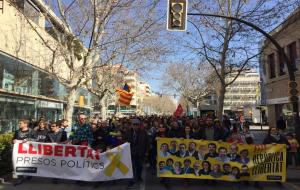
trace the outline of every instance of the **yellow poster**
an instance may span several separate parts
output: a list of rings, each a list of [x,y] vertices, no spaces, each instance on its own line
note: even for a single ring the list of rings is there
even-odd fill
[[[205,179],[209,179],[229,181],[278,181],[285,182],[286,178],[286,145],[280,144],[260,145],[232,144],[224,142],[185,139],[171,138],[159,138],[157,145],[157,173],[158,177],[183,178]]]

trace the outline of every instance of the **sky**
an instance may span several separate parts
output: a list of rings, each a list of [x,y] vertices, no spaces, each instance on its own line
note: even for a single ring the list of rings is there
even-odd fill
[[[151,70],[144,74],[142,74],[141,79],[150,84],[151,88],[153,92],[163,92],[171,94],[175,92],[171,92],[163,86],[163,77],[165,72],[168,65],[169,64],[161,64],[160,67],[154,70]],[[183,46],[179,46],[177,50],[179,52],[176,56],[172,56],[167,58],[167,62],[169,62],[187,59],[191,58],[195,58],[195,55],[192,55],[192,53],[188,52],[188,50],[185,51]],[[187,32],[194,30],[193,26],[189,23],[187,26],[187,31],[183,32],[167,32],[168,35],[176,36],[179,38],[184,38],[188,35]],[[168,1],[164,0],[160,2],[159,8],[162,14],[166,14],[167,10],[167,2]],[[290,14],[288,13],[283,14],[285,15],[281,15],[281,21],[279,19],[279,23]],[[267,31],[271,31],[274,27],[270,27],[272,28],[262,28]],[[276,0],[272,1],[269,1],[272,6],[276,3]],[[164,18],[164,23],[166,29],[166,24],[167,20],[168,19]],[[187,20],[191,19],[189,15]],[[257,47],[259,47],[259,44],[257,44]],[[254,0],[251,3],[255,2]]]
[[[189,50],[179,43],[172,43],[171,41],[169,49],[174,49],[175,53],[175,54],[168,56],[165,61],[167,63],[161,64],[154,69],[141,73],[140,78],[144,81],[150,84],[152,91],[160,93],[173,94],[174,92],[167,89],[163,86],[163,78],[166,71],[166,68],[173,62],[183,62],[187,60],[193,59],[197,61],[201,58],[200,57],[190,52],[190,50]],[[167,31],[166,27],[167,17],[166,19],[167,9],[167,0],[160,0],[159,3],[158,8],[158,12],[162,15],[158,15],[158,17],[165,16],[162,21],[162,24],[165,29],[163,35],[170,36],[174,38],[180,39],[184,40],[186,37],[186,39],[190,38],[192,34],[195,34],[195,29],[191,24],[187,24],[187,31],[183,32],[173,32]],[[276,1],[280,1],[278,0],[270,0],[268,1],[272,3],[271,4]],[[256,0],[251,0],[248,2],[256,2]],[[212,0],[207,0],[207,3],[212,2]],[[191,16],[188,16],[188,20],[192,19]],[[202,29],[204,28],[206,27],[202,27]],[[191,33],[190,35],[187,33]],[[191,3],[192,0],[190,0]],[[206,34],[209,35],[211,34]]]

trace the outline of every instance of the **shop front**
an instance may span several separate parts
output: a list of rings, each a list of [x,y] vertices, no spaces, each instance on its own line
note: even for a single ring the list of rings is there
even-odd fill
[[[37,101],[37,118],[41,118],[41,117],[45,118],[46,121],[55,121],[59,120],[63,118],[63,103],[61,102],[54,102],[42,100],[38,100],[40,101]]]
[[[8,95],[7,95],[0,93],[0,108],[1,106],[0,113],[0,133],[12,132],[12,131],[16,130],[18,125],[18,121],[20,118],[25,119],[32,120],[35,114],[35,100],[31,98],[19,97]]]
[[[282,97],[284,98],[268,99],[267,100],[267,104],[269,120],[268,119],[270,126],[276,126],[276,121],[280,118],[278,117],[282,116],[286,123],[287,131],[293,132],[294,131],[293,124],[293,112],[292,105],[289,101],[288,97]]]

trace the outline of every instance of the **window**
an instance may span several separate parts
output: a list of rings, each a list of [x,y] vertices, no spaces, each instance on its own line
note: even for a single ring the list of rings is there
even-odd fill
[[[285,69],[285,63],[283,57],[283,55],[279,52],[277,53],[278,57],[279,69],[279,76],[285,75],[286,74]]]
[[[275,68],[275,59],[274,52],[272,55],[271,53],[268,57],[268,61],[270,68],[270,73],[269,78],[271,79],[276,77]]]
[[[292,43],[288,45],[289,58],[292,63],[294,71],[295,70],[297,70],[296,65],[297,53],[296,42],[292,42]]]

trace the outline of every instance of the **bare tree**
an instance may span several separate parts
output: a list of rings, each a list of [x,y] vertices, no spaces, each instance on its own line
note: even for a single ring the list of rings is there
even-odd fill
[[[236,79],[243,71],[256,66],[257,61],[257,57],[262,51],[259,46],[259,41],[263,40],[260,34],[241,23],[233,21],[229,19],[223,19],[216,17],[195,17],[190,20],[191,27],[195,29],[191,31],[186,46],[206,60],[214,71],[219,83],[216,85],[218,98],[218,119],[222,117],[225,93],[228,86],[234,83]],[[251,22],[262,28],[268,28],[272,27],[282,20],[287,13],[293,10],[297,5],[297,0],[293,1],[275,0],[277,1],[265,0],[252,1],[236,0],[214,0],[204,1],[191,1],[192,11],[201,12],[240,18]],[[228,76],[231,76],[232,80],[228,80]]]
[[[40,0],[32,0],[40,12],[46,20],[47,31],[52,37],[47,36],[45,30],[44,26],[38,25],[32,21],[32,15],[26,15],[23,9],[15,1],[11,0],[11,4],[20,10],[20,13],[24,15],[27,23],[38,37],[37,43],[47,48],[44,56],[40,59],[44,59],[47,64],[45,68],[50,73],[65,86],[68,92],[67,99],[67,106],[65,112],[65,116],[68,120],[72,120],[73,109],[78,89],[84,87],[90,89],[92,81],[95,73],[95,69],[117,64],[122,64],[129,68],[142,68],[151,62],[154,57],[160,57],[153,55],[160,51],[164,51],[162,44],[158,42],[158,33],[160,19],[155,14],[157,1],[129,0],[55,0],[47,0],[45,3]],[[107,88],[100,85],[111,81],[105,80],[100,81],[98,91],[106,92]],[[103,79],[107,77],[99,77]]]
[[[176,106],[173,100],[168,96],[160,96],[154,95],[144,99],[142,106],[143,111],[144,110],[148,110],[152,113],[158,114],[161,115],[172,115],[176,109]]]
[[[200,66],[194,63],[174,63],[169,65],[167,69],[166,73],[163,78],[164,82],[164,86],[173,91],[180,94],[185,100],[186,102],[190,102],[193,106],[197,106],[197,102],[201,102],[205,96],[206,96],[213,90],[211,85],[211,81],[208,80],[211,72],[209,68],[205,65]]]

